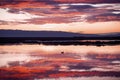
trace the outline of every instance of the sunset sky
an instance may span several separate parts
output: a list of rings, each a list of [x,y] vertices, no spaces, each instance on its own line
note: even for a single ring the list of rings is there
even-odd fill
[[[41,31],[45,30],[52,31],[62,31],[82,33],[103,33],[116,32],[120,32],[120,4],[119,0],[0,0],[0,29],[3,29],[8,30],[6,29],[15,30],[34,30]]]
[[[120,80],[120,0],[0,0],[0,80]]]

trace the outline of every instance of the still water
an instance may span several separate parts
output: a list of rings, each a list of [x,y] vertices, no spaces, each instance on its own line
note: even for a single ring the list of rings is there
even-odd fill
[[[39,45],[35,44],[31,45],[27,44],[22,44],[20,45],[0,45],[0,80],[97,80],[120,80],[120,45],[110,46],[100,46],[102,47],[95,46],[77,45],[78,46],[70,45],[63,46],[61,45]]]

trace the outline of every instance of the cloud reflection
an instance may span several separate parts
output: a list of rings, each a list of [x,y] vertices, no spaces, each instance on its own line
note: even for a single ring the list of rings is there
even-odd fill
[[[119,77],[120,69],[119,70],[120,65],[119,60],[120,62],[120,57],[119,50],[120,46],[102,46],[100,47],[92,46],[53,46],[37,45],[5,45],[1,47],[0,48],[0,72],[0,76],[1,74],[0,79],[8,80],[9,79],[15,79],[30,80],[42,78],[50,78],[69,77],[77,77],[84,76],[82,77],[95,76],[100,76],[104,77],[108,76],[110,77],[112,76]],[[4,75],[6,74],[7,76]],[[104,51],[103,49],[104,47]]]
[[[29,62],[30,60],[41,59],[41,57],[37,58],[39,57],[33,57],[28,54],[24,54],[22,53],[18,54],[14,53],[9,53],[9,52],[6,54],[0,54],[0,67],[5,66],[9,67],[9,63],[19,61],[17,62],[21,62],[18,64],[21,64],[25,62]]]

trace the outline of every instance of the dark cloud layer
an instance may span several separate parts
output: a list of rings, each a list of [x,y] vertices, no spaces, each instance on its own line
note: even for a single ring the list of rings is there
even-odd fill
[[[120,14],[116,14],[108,13],[109,14],[105,14],[95,15],[87,18],[88,22],[99,22],[112,21],[120,21]]]
[[[120,0],[1,0],[1,5],[12,4],[14,4],[22,2],[38,2],[43,3],[52,4],[65,3],[120,3]]]

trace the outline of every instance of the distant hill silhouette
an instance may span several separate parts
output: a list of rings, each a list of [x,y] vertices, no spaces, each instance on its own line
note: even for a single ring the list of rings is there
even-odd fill
[[[30,31],[16,30],[0,30],[0,37],[120,37],[120,33],[112,33],[98,34],[89,34],[75,33],[69,32],[55,31]]]

